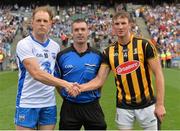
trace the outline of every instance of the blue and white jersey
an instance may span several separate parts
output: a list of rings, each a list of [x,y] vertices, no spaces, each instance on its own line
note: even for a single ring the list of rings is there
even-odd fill
[[[87,51],[81,54],[80,54],[74,49],[73,44],[72,46],[60,52],[57,57],[57,62],[55,70],[55,76],[59,78],[63,79],[69,82],[76,82],[80,84],[86,83],[95,78],[97,74],[101,64],[102,58],[102,54],[98,51],[90,47],[88,47]],[[60,92],[63,98],[72,102],[77,103],[84,103],[91,102],[97,99],[99,99],[100,95],[100,91],[99,89],[85,92],[83,92],[77,96],[76,97],[72,97],[69,95],[68,94],[64,88],[62,88]]]
[[[54,41],[50,39],[48,39],[45,43],[41,43],[35,40],[33,36],[31,35],[27,37],[18,42],[16,50],[17,58],[17,62],[19,69],[18,90],[17,92],[16,107],[33,108],[39,108],[52,106],[56,105],[55,99],[54,88],[53,86],[49,86],[42,83],[34,79],[29,73],[26,69],[23,64],[23,60],[27,59],[28,58],[36,58],[39,64],[40,68],[41,69],[53,75],[54,71],[55,62],[57,54],[60,50],[60,48],[58,44]]]

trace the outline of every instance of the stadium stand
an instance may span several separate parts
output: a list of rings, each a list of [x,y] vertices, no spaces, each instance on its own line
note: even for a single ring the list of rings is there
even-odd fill
[[[14,50],[17,39],[24,37],[31,31],[30,21],[29,19],[32,14],[32,11],[36,6],[41,5],[50,4],[54,8],[55,14],[53,27],[50,33],[50,36],[62,45],[62,42],[60,38],[61,34],[66,34],[68,42],[67,47],[72,43],[71,24],[72,20],[79,18],[84,18],[89,24],[90,33],[89,42],[91,45],[101,50],[108,46],[117,37],[111,36],[111,19],[114,13],[122,9],[126,10],[131,13],[134,20],[133,29],[132,29],[135,34],[139,36],[144,36],[151,39],[156,43],[160,53],[164,51],[170,50],[172,57],[172,66],[179,67],[180,45],[180,28],[179,30],[180,24],[178,20],[180,16],[179,11],[179,4],[170,4],[179,2],[175,0],[166,0],[167,4],[161,4],[166,1],[153,1],[146,0],[142,2],[138,3],[137,0],[124,0],[120,2],[115,0],[105,0],[99,1],[91,0],[93,1],[87,0],[82,1],[78,0],[63,0],[60,2],[57,0],[46,1],[48,0],[40,1],[36,2],[35,0],[28,1],[20,0],[2,0],[0,3],[1,4],[0,9],[0,47],[3,51],[5,55],[6,59],[4,65],[7,69],[11,69],[12,62],[15,63],[15,57]]]

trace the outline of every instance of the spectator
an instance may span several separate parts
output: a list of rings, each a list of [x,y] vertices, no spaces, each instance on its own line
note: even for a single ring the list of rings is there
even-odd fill
[[[3,64],[5,56],[1,48],[0,51],[0,71],[3,71]]]

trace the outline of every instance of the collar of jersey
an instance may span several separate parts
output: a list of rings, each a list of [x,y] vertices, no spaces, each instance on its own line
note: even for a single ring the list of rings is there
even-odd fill
[[[86,51],[81,53],[77,52],[72,43],[71,48],[81,57],[85,55],[85,54],[90,52],[90,47],[88,43],[88,47]]]
[[[127,46],[132,40],[134,36],[132,32],[130,35],[130,39],[129,42],[128,42],[124,44],[123,44],[119,42],[117,43],[121,46]]]
[[[47,47],[48,43],[49,45],[50,40],[48,39],[47,38],[46,42],[42,43],[36,40],[30,32],[30,38],[31,36],[32,40],[44,47]]]

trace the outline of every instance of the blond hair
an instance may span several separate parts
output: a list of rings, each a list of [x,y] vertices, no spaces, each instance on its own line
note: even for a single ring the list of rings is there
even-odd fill
[[[53,18],[53,12],[50,6],[41,6],[36,8],[35,9],[33,12],[33,16],[32,14],[33,20],[35,15],[35,14],[40,11],[47,12],[49,15],[51,21]]]

